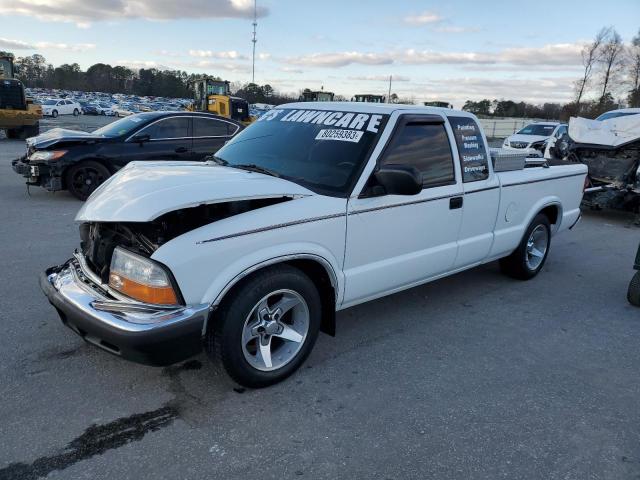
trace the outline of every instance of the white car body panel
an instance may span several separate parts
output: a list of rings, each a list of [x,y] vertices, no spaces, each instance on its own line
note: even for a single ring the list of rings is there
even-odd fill
[[[317,195],[312,195],[228,218],[199,228],[174,239],[159,248],[151,257],[170,267],[180,286],[187,302],[214,303],[225,286],[241,273],[253,266],[272,259],[289,255],[319,256],[332,266],[338,282],[338,292],[343,292],[344,282],[341,272],[344,258],[346,219],[345,210],[347,200]],[[328,217],[323,220],[307,222],[308,219]],[[249,233],[263,229],[260,233]],[[274,224],[282,227],[273,229]]]
[[[569,135],[574,142],[579,143],[604,145],[616,147],[640,138],[640,113],[638,114],[618,117],[600,121],[587,119],[579,117],[571,117],[569,124]]]
[[[445,122],[454,157],[455,184],[423,189],[418,195],[406,196],[389,195],[359,198],[401,113],[476,118],[472,114],[440,108],[341,102],[291,104],[285,108],[346,111],[390,114],[390,119],[348,199],[325,196],[283,179],[207,164],[182,162],[132,163],[95,191],[78,214],[77,221],[122,222],[148,222],[169,211],[202,204],[254,198],[286,197],[290,200],[219,220],[183,234],[160,246],[151,257],[167,266],[174,275],[187,304],[209,304],[215,307],[234,282],[261,266],[291,258],[317,258],[331,271],[336,291],[336,309],[341,309],[445,276],[508,255],[516,248],[533,217],[544,208],[553,205],[560,207],[553,233],[569,228],[577,221],[587,167],[579,164],[546,168],[536,167],[518,171],[495,173],[489,161],[487,180],[462,183],[460,164],[450,124]],[[450,201],[455,197],[463,197],[463,207],[452,210]],[[482,141],[486,147],[486,137],[482,132]]]
[[[222,167],[215,164],[200,162],[132,162],[110,178],[95,191],[77,214],[77,221],[126,222],[148,222],[170,211],[206,203],[250,199],[282,197],[299,197],[313,194],[312,192],[296,184],[281,179],[252,172]]]

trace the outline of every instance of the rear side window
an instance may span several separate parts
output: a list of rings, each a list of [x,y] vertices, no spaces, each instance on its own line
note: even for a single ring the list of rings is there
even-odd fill
[[[450,184],[455,182],[453,159],[447,134],[443,124],[408,123],[396,134],[382,160],[382,164],[401,164],[415,167],[422,175],[423,187],[432,187]]]
[[[458,117],[452,116],[448,118],[455,138],[460,160],[463,179],[464,183],[483,180],[487,179],[489,175],[488,156],[480,129],[474,119],[469,117]]]
[[[174,117],[161,120],[145,129],[143,133],[149,134],[151,139],[171,139],[188,137],[189,125],[189,117]]]
[[[226,122],[214,119],[198,117],[193,117],[193,123],[194,137],[208,137],[229,136],[238,128]]]

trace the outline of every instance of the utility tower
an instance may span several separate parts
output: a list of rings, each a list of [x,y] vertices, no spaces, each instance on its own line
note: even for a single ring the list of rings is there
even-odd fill
[[[257,19],[257,0],[254,0],[254,9],[253,32],[253,36],[252,41],[253,45],[252,68],[252,83],[255,83],[255,58],[257,38],[256,39]]]

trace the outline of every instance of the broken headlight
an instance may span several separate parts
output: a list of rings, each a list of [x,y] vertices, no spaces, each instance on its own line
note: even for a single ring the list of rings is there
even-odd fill
[[[37,151],[33,153],[29,157],[29,161],[50,161],[59,159],[68,152],[64,150],[52,150],[50,151]]]

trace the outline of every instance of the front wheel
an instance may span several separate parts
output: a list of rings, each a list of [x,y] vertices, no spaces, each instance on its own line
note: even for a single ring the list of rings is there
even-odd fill
[[[106,180],[110,176],[110,172],[105,166],[98,162],[94,161],[85,161],[72,166],[66,171],[65,178],[66,187],[72,195],[81,200],[86,200],[96,188]]]
[[[74,109],[73,114],[75,116],[79,116],[80,113],[78,109]]]
[[[301,271],[286,264],[262,270],[246,280],[226,298],[216,315],[212,318],[205,345],[208,354],[221,362],[230,377],[243,386],[254,388],[265,387],[283,380],[299,368],[311,351],[318,335],[322,310],[319,293],[312,281]]]
[[[58,112],[57,110],[53,110],[51,113],[51,115],[53,118],[57,118],[58,116]]]
[[[551,235],[550,230],[550,223],[548,217],[543,214],[538,214],[533,220],[527,229],[523,238],[517,249],[509,256],[500,260],[500,266],[503,273],[520,280],[527,280],[532,278],[537,275],[542,268],[548,255]]]
[[[634,275],[629,285],[627,294],[627,298],[630,303],[635,306],[640,306],[640,271],[637,271]]]

